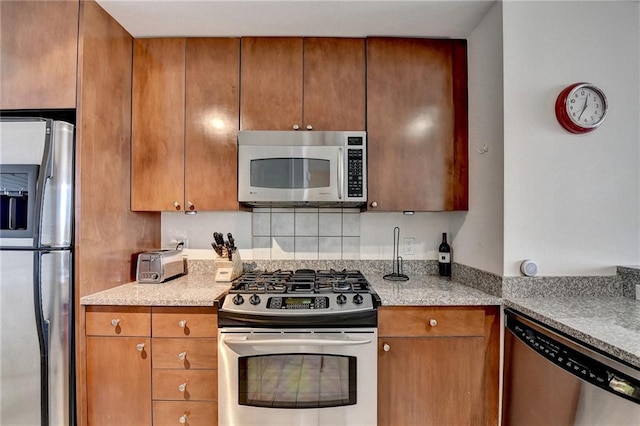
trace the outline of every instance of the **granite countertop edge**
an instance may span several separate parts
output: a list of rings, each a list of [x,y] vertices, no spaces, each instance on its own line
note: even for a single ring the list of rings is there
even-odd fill
[[[640,368],[640,345],[638,337],[638,323],[628,323],[625,315],[614,310],[610,306],[624,306],[633,309],[640,309],[640,305],[634,300],[622,297],[614,298],[604,298],[504,298],[503,303],[504,308],[510,308],[561,333],[603,353],[615,357],[636,368]],[[597,314],[587,311],[583,313],[578,312],[585,304],[594,303],[607,306],[609,319],[600,323]],[[615,332],[611,332],[607,327],[615,326]],[[627,323],[623,325],[613,323],[619,322]]]

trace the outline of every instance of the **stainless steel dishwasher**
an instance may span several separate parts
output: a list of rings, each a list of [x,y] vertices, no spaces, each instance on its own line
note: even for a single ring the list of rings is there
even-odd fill
[[[619,361],[590,349],[584,344],[570,339],[510,309],[505,309],[505,338],[503,426],[524,426],[529,425],[542,426],[586,425],[601,426],[640,425],[640,371]]]

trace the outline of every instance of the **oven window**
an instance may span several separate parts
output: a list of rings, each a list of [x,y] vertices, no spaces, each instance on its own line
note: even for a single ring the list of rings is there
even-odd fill
[[[270,158],[268,159],[251,160],[250,173],[250,186],[260,188],[293,189],[325,188],[330,186],[330,160],[306,158]]]
[[[283,408],[317,408],[343,406],[356,404],[356,358],[352,356],[321,354],[280,354],[239,357],[239,404],[260,407]]]

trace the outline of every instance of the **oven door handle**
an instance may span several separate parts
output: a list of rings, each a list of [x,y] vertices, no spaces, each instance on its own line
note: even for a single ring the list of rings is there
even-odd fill
[[[371,343],[371,339],[363,340],[318,339],[306,338],[298,339],[294,338],[256,339],[250,339],[242,338],[240,339],[228,338],[223,340],[227,345],[244,346],[265,346],[284,345],[331,346],[346,346],[363,345]]]

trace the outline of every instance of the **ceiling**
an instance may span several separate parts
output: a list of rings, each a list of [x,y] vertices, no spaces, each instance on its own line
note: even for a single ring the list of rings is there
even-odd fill
[[[134,37],[245,36],[332,36],[341,37],[398,36],[464,38],[469,36],[497,0],[389,0],[385,1],[363,0],[314,1],[302,0],[277,1],[267,0],[250,1],[245,0],[95,0]]]

